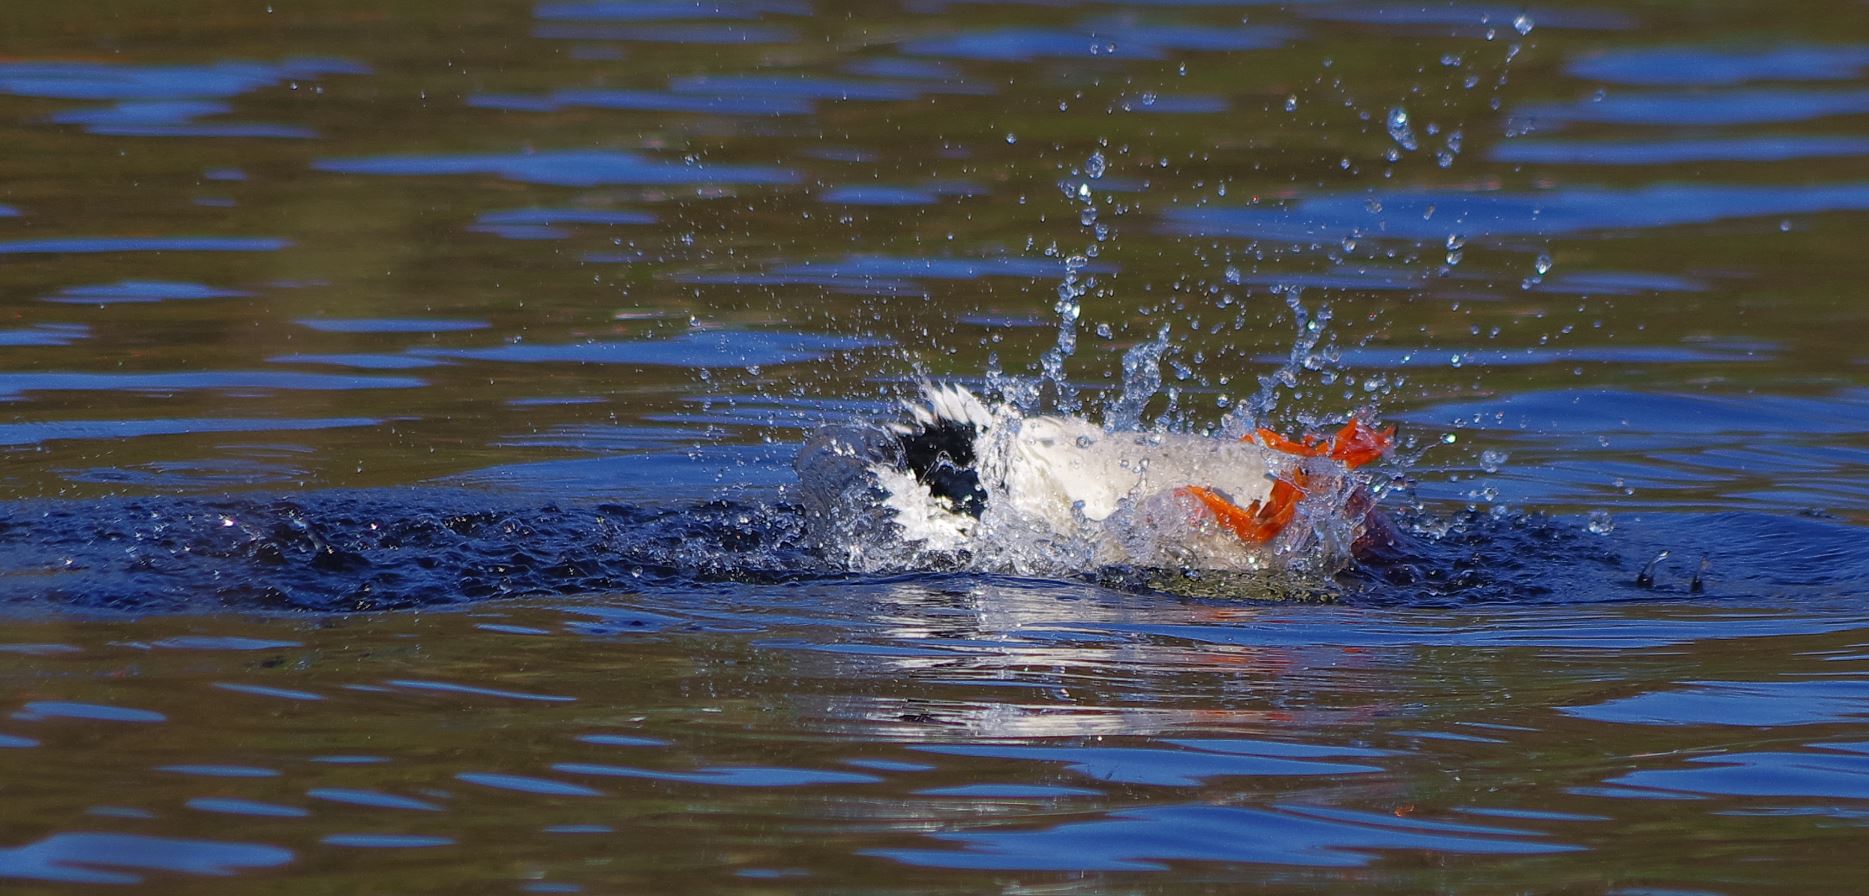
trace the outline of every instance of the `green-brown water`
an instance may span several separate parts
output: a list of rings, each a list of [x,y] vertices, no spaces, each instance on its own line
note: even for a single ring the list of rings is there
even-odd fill
[[[322,892],[1749,892],[1853,889],[1869,804],[1869,490],[1860,239],[1869,209],[1869,25],[1853,3],[1520,8],[1452,5],[621,0],[617,2],[22,4],[0,27],[0,400],[0,604],[0,888]],[[1270,408],[1286,428],[1372,404],[1411,439],[1407,558],[1351,571],[1333,604],[1264,604],[940,570],[846,576],[808,549],[791,496],[790,452],[816,424],[887,416],[916,378],[1038,377],[1059,340],[1061,306],[1077,346],[1056,368],[1095,408],[1124,384],[1123,353],[1167,330],[1162,383],[1144,418],[1198,428],[1250,404],[1297,344],[1298,374]]]

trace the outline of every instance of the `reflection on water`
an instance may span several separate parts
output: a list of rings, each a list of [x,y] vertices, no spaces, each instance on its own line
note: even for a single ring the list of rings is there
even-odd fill
[[[1680,884],[1789,873],[1807,852],[1839,846],[1863,816],[1861,647],[1869,622],[1857,608],[1734,611],[1680,602],[1619,605],[1585,615],[1521,609],[1450,613],[1175,602],[1084,587],[957,580],[649,590],[633,596],[476,605],[464,612],[297,618],[170,616],[146,620],[18,621],[0,667],[37,693],[0,723],[17,770],[9,790],[38,814],[10,820],[13,847],[0,867],[10,877],[245,873],[283,864],[308,885],[357,872],[420,887],[429,867],[512,888],[529,879],[600,890],[670,874],[694,887],[780,867],[837,886],[899,887],[898,863],[956,869],[1149,871],[1189,868],[1383,868],[1376,880],[1404,889],[1425,881],[1400,857],[1425,852],[1445,859],[1444,885],[1529,887],[1636,861],[1712,831],[1741,841],[1783,836],[1801,844],[1761,869],[1713,861],[1654,870],[1644,880]],[[433,849],[422,863],[401,866],[334,852],[355,847]],[[1766,656],[1799,678],[1770,684],[1737,680]],[[1729,733],[1783,730],[1793,739],[1727,752]],[[139,837],[174,841],[145,859]],[[145,629],[189,631],[157,642]]]
[[[18,5],[0,66],[0,288],[5,505],[0,507],[0,887],[255,885],[290,892],[907,891],[1209,889],[1722,893],[1857,887],[1846,861],[1867,819],[1869,445],[1858,234],[1869,207],[1869,51],[1856,5],[1597,8],[1317,3],[683,0],[449,4],[332,1],[183,15],[145,3]],[[1226,583],[1108,571],[1048,582],[926,570],[853,577],[815,551],[794,498],[794,450],[817,425],[886,417],[922,377],[1027,393],[1050,352],[1052,384],[1169,427],[1213,427],[1245,406],[1294,431],[1370,405],[1403,430],[1387,500],[1401,535],[1298,605],[1224,598]]]

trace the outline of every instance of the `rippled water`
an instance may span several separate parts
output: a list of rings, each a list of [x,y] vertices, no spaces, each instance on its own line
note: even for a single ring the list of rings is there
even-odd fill
[[[746,0],[232,5],[114,2],[10,9],[0,70],[0,402],[0,614],[0,889],[29,892],[111,882],[152,890],[1063,892],[1222,890],[1694,893],[1854,889],[1869,803],[1869,387],[1859,240],[1869,211],[1869,36],[1859,4],[1512,8],[1462,5]],[[815,550],[796,500],[792,455],[816,426],[887,417],[921,377],[1005,385],[1098,410],[1147,377],[1159,343],[1162,389],[1119,405],[1147,425],[1203,428],[1256,412],[1291,430],[1370,405],[1403,432],[1391,495],[1402,541],[1286,602],[1243,600],[1221,581],[1101,572],[1056,582],[927,569],[853,576]]]

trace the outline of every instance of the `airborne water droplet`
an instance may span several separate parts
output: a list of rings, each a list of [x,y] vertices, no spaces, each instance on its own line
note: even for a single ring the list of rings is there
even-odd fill
[[[1508,454],[1502,451],[1494,450],[1485,450],[1480,456],[1480,463],[1481,469],[1488,473],[1497,473],[1501,468],[1508,458]]]
[[[1397,106],[1390,110],[1387,117],[1387,124],[1389,135],[1402,149],[1412,152],[1418,149],[1418,143],[1411,127],[1409,114],[1403,107]]]

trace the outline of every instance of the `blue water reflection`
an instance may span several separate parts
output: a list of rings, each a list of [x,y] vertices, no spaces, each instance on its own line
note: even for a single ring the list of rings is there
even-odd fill
[[[49,347],[68,346],[90,337],[90,328],[81,324],[40,324],[30,327],[15,329],[0,329],[0,347],[19,347],[34,346]]]
[[[1844,158],[1869,155],[1869,137],[1817,136],[1766,136],[1659,138],[1635,140],[1537,140],[1521,139],[1497,145],[1490,155],[1497,161],[1526,164],[1603,165],[1657,165],[1696,162],[1774,162],[1813,158]]]
[[[311,815],[310,811],[297,807],[235,798],[201,797],[188,800],[184,805],[188,808],[204,812],[266,818],[305,818]]]
[[[58,61],[0,61],[0,94],[30,97],[111,102],[106,106],[70,110],[52,115],[52,123],[80,125],[93,134],[116,136],[308,138],[316,134],[308,128],[278,124],[202,121],[198,119],[225,114],[232,108],[221,100],[300,80],[315,80],[334,75],[362,75],[371,71],[366,67],[346,60],[301,58],[278,63],[224,62],[192,66],[141,66],[94,62]]]
[[[288,247],[291,243],[285,239],[250,237],[70,237],[0,241],[0,255],[75,254],[192,252],[276,252]]]
[[[314,163],[315,169],[337,173],[402,176],[482,175],[529,183],[579,187],[622,185],[786,184],[797,181],[796,174],[768,166],[689,163],[620,151],[584,150],[558,150],[498,155],[406,155],[353,159],[324,160]],[[4,252],[6,244],[0,242],[0,252]]]
[[[68,701],[30,701],[11,717],[23,721],[37,721],[45,719],[64,719],[143,724],[167,722],[167,717],[162,713],[151,710]]]
[[[1658,86],[1671,85],[1722,86],[1757,81],[1816,81],[1849,80],[1861,77],[1869,67],[1869,46],[1859,45],[1793,45],[1741,48],[1683,46],[1636,47],[1596,52],[1571,62],[1567,71],[1575,77],[1615,83]]]
[[[56,834],[16,848],[0,848],[0,878],[83,884],[137,884],[145,880],[138,872],[156,871],[221,877],[252,869],[276,867],[292,862],[296,855],[290,850],[266,845],[126,834],[76,832]]]
[[[1535,855],[1574,851],[1579,847],[1542,840],[1537,832],[1474,825],[1416,820],[1364,812],[1292,805],[1265,808],[1177,805],[1124,810],[1104,819],[1068,822],[1036,830],[984,830],[932,834],[937,839],[958,845],[956,849],[887,849],[870,853],[910,864],[946,868],[1081,871],[1164,871],[1173,860],[1340,867],[1368,865],[1380,851],[1425,850],[1457,854]]]
[[[367,376],[289,372],[230,370],[226,371],[122,373],[48,372],[0,372],[0,401],[18,399],[31,392],[78,391],[161,392],[211,390],[238,392],[289,390],[338,391],[342,390],[415,388],[425,385],[425,381],[409,377]]]
[[[1465,238],[1547,236],[1685,226],[1738,218],[1845,211],[1869,211],[1869,183],[1762,186],[1668,184],[1628,189],[1575,188],[1536,193],[1419,190],[1317,195],[1300,198],[1281,206],[1178,208],[1164,214],[1164,228],[1173,233],[1289,241],[1302,243],[1374,237],[1436,242],[1455,234]]]
[[[1076,773],[1099,780],[1135,784],[1188,787],[1199,786],[1209,778],[1244,776],[1347,775],[1382,772],[1379,766],[1329,760],[1336,757],[1369,757],[1385,755],[1374,751],[1269,742],[1191,740],[1176,742],[1182,749],[1150,747],[1062,747],[1011,745],[934,745],[917,748],[933,753],[972,757],[1060,762]]]
[[[840,353],[878,347],[880,341],[852,336],[731,330],[727,331],[692,331],[661,339],[591,341],[556,345],[521,343],[481,348],[420,348],[411,350],[415,356],[518,363],[617,364],[695,368],[763,366],[808,362]]]
[[[145,420],[69,420],[34,423],[0,423],[0,446],[34,445],[63,440],[109,440],[170,435],[218,433],[305,431],[376,426],[383,421],[375,418],[334,418],[312,419],[268,418],[161,418]]]
[[[911,40],[900,47],[907,54],[989,62],[1024,62],[1042,58],[1136,60],[1161,59],[1178,52],[1233,52],[1277,48],[1288,44],[1298,35],[1294,29],[1271,26],[1248,26],[1225,28],[1146,23],[1127,19],[1093,19],[1071,28],[1011,27]]]
[[[445,318],[302,318],[294,321],[299,325],[316,331],[330,333],[363,334],[389,333],[422,334],[453,332],[464,332],[487,329],[490,323],[480,320]]]
[[[87,304],[102,305],[155,303],[169,301],[248,297],[251,293],[246,291],[217,287],[199,283],[155,280],[123,280],[112,283],[72,286],[63,288],[53,295],[45,297],[43,301],[64,304]]]
[[[1603,9],[1568,7],[1527,8],[1520,6],[1490,6],[1455,2],[1408,5],[1327,2],[1298,4],[1293,11],[1304,17],[1337,22],[1433,28],[1436,32],[1488,37],[1529,33],[1532,28],[1557,28],[1579,30],[1620,30],[1634,27],[1638,20],[1629,14]]]
[[[581,797],[596,797],[604,795],[601,791],[571,783],[540,778],[507,774],[463,772],[455,775],[457,780],[500,790],[546,796]]]
[[[1626,788],[1718,796],[1803,798],[1827,801],[1844,800],[1869,801],[1869,755],[1845,745],[1813,744],[1819,751],[1781,751],[1737,752],[1687,758],[1685,767],[1640,770],[1610,779],[1607,784]]]
[[[305,796],[316,800],[370,808],[428,812],[442,812],[443,806],[434,802],[384,792],[351,788],[326,788],[309,789]]]
[[[569,232],[565,225],[587,224],[612,226],[653,224],[657,218],[649,212],[587,208],[527,208],[483,213],[470,229],[511,239],[555,239],[565,237]]]
[[[704,768],[689,772],[666,771],[615,765],[583,763],[560,763],[553,766],[554,770],[565,773],[610,777],[633,778],[719,786],[761,788],[864,784],[876,783],[883,780],[873,775],[852,772],[776,767],[728,766]]]
[[[1692,682],[1686,689],[1650,692],[1590,706],[1560,708],[1563,713],[1599,721],[1655,725],[1727,725],[1756,727],[1806,725],[1869,720],[1869,680],[1819,680],[1815,681],[1726,681]]]
[[[1869,90],[1817,90],[1782,88],[1760,88],[1716,91],[1614,92],[1565,103],[1536,103],[1519,106],[1510,117],[1518,127],[1542,130],[1580,122],[1625,125],[1647,125],[1703,127],[1796,122],[1830,117],[1869,114]]]

